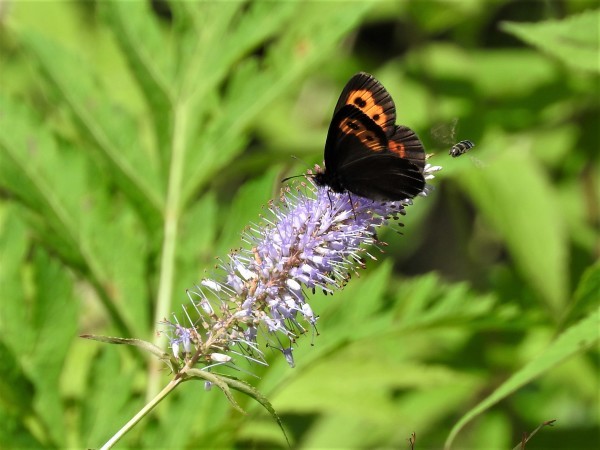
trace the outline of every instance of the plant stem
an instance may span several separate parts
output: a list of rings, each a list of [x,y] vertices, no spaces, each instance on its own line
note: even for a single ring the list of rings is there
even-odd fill
[[[163,243],[161,254],[160,275],[157,302],[154,319],[155,324],[166,318],[170,312],[174,277],[177,242],[181,212],[181,193],[185,151],[185,141],[187,122],[187,110],[184,104],[179,104],[174,106],[171,163],[168,178],[168,187],[164,213]],[[159,380],[157,376],[159,361],[153,359],[149,366],[149,380],[146,397],[151,398],[157,390]],[[161,348],[159,337],[155,335],[153,343]]]
[[[176,386],[184,380],[181,378],[177,378],[173,380],[159,393],[148,403],[113,436],[102,446],[100,450],[106,450],[110,449],[131,429],[157,405],[165,398],[168,393],[175,389]]]

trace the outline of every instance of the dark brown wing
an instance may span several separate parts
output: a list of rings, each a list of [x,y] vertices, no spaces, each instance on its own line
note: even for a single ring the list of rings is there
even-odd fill
[[[346,189],[355,194],[375,200],[387,201],[401,200],[414,197],[424,189],[425,181],[421,169],[410,161],[389,150],[389,143],[382,129],[360,110],[351,105],[345,105],[335,115],[330,126],[325,149],[325,157],[326,173],[323,179],[336,193]]]
[[[385,132],[386,136],[391,137],[396,129],[394,129],[396,118],[395,105],[390,95],[379,81],[372,76],[364,72],[360,72],[352,77],[345,86],[341,94],[334,111],[334,117],[345,105],[352,105],[360,110],[366,115]]]
[[[389,140],[389,150],[400,157],[408,160],[416,166],[422,171],[424,170],[426,159],[425,149],[422,143],[414,131],[405,126],[396,126],[394,134]]]
[[[369,156],[361,160],[360,167],[353,165],[348,165],[342,169],[343,176],[347,178],[345,188],[349,191],[364,197],[379,201],[398,201],[415,197],[425,188],[425,181],[421,170],[406,159],[402,159],[387,153],[375,156]]]
[[[388,141],[384,131],[359,109],[351,105],[344,105],[334,116],[330,125],[325,146],[325,167],[331,173],[339,172],[340,168],[349,163],[358,164],[361,157],[371,154],[378,154],[386,152],[388,148]]]

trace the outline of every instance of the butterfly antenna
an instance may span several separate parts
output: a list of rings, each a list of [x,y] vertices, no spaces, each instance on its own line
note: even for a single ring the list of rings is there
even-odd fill
[[[305,161],[294,155],[291,155],[291,159],[292,158],[298,161],[303,163],[304,165],[308,166],[309,164]]]
[[[287,177],[281,180],[281,183],[283,183],[291,179],[302,177],[303,177],[307,176],[304,174],[300,174],[302,175],[298,175]]]
[[[302,175],[298,175],[287,177],[281,180],[282,184],[283,183],[291,179],[301,177],[314,177],[314,175],[312,174],[300,174]],[[308,163],[305,161],[294,155],[291,155],[291,159],[292,158],[303,163],[304,165],[308,166]]]
[[[284,178],[280,181],[283,183],[291,179],[302,177],[309,178],[314,178],[315,176],[315,174],[309,174],[305,173],[305,174],[296,175]]]

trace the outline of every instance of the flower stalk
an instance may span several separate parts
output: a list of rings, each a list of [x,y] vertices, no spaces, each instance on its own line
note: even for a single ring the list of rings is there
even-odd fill
[[[183,380],[176,377],[161,391],[149,402],[115,434],[99,449],[101,450],[109,450],[141,420],[171,392]]]
[[[226,396],[234,408],[244,412],[232,396],[231,389],[243,392],[262,404],[278,422],[284,434],[282,423],[267,399],[249,384],[231,377],[211,373],[212,367],[224,365],[240,370],[239,362],[245,360],[253,364],[268,365],[261,344],[280,351],[290,366],[294,368],[293,347],[298,338],[312,329],[316,333],[317,318],[307,300],[306,292],[320,289],[329,295],[343,288],[353,273],[365,267],[364,258],[376,259],[368,250],[369,246],[379,247],[385,244],[377,238],[377,229],[405,214],[405,208],[413,202],[409,199],[395,202],[378,202],[347,193],[336,193],[315,184],[310,171],[306,180],[294,188],[286,187],[278,203],[269,202],[267,215],[262,216],[260,222],[249,226],[243,233],[244,247],[231,252],[225,260],[220,260],[215,274],[204,278],[196,287],[187,292],[191,307],[184,307],[187,326],[180,324],[177,318],[162,321],[162,331],[169,339],[170,354],[151,343],[135,339],[115,338],[86,335],[82,337],[111,343],[137,346],[153,354],[168,365],[175,375],[168,385],[146,405],[101,448],[106,450],[111,448],[150,411],[184,380],[203,379],[207,391],[215,384]],[[441,167],[426,164],[424,171],[425,180],[430,180]],[[420,195],[425,197],[432,188],[427,184]]]
[[[204,278],[194,289],[188,291],[192,311],[184,307],[187,325],[183,326],[175,319],[162,322],[174,356],[186,362],[185,367],[200,365],[206,370],[219,365],[237,367],[241,359],[266,366],[266,358],[259,346],[259,339],[264,340],[268,346],[281,352],[291,367],[295,365],[292,352],[298,338],[312,328],[315,333],[317,318],[307,300],[306,292],[320,289],[329,295],[342,288],[353,274],[363,267],[365,258],[377,259],[368,251],[368,247],[385,245],[377,239],[377,229],[404,214],[406,206],[412,204],[411,199],[395,202],[378,202],[346,193],[338,194],[314,184],[309,172],[308,181],[284,190],[279,203],[269,203],[267,215],[262,216],[260,222],[249,226],[243,233],[244,247],[230,253],[226,260],[220,260],[215,275]],[[430,180],[440,167],[426,165],[425,178]],[[421,195],[426,196],[431,187],[427,185]]]

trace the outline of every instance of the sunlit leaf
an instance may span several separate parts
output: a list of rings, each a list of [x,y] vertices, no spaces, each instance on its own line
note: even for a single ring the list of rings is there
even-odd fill
[[[550,343],[547,349],[537,357],[532,360],[520,370],[515,373],[491,394],[468,412],[453,426],[444,448],[450,448],[453,441],[464,426],[477,416],[528,383],[547,372],[567,359],[577,354],[585,351],[597,344],[600,339],[598,332],[600,324],[600,309],[597,309],[584,319],[565,330],[554,342]]]
[[[503,24],[503,29],[526,42],[559,59],[563,62],[572,67],[600,73],[600,65],[598,61],[598,55],[600,51],[600,41],[598,37],[598,23],[600,23],[600,10],[590,10],[583,13],[571,16],[561,20],[552,20],[536,23],[521,23],[507,22]]]
[[[28,49],[35,55],[46,78],[59,97],[70,109],[76,123],[81,131],[91,143],[85,150],[93,151],[113,174],[117,182],[135,205],[151,220],[157,221],[162,205],[162,195],[159,184],[151,181],[157,179],[150,155],[144,153],[136,138],[134,124],[124,111],[120,110],[105,97],[102,97],[101,86],[81,61],[57,44],[36,33],[23,33],[23,39]]]

